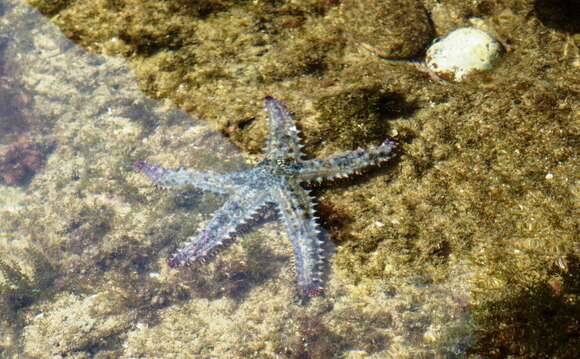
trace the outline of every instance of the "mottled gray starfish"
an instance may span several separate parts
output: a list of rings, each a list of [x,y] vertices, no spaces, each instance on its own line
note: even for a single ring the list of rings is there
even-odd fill
[[[268,206],[273,206],[277,209],[293,247],[296,263],[296,273],[299,286],[306,296],[315,296],[322,293],[321,265],[324,259],[319,227],[313,206],[314,198],[300,185],[315,181],[345,177],[357,173],[363,168],[383,162],[390,158],[396,145],[394,141],[388,139],[379,146],[365,150],[361,149],[343,154],[324,160],[315,159],[305,160],[301,151],[302,147],[294,121],[288,110],[277,100],[267,96],[264,107],[269,115],[269,134],[265,150],[265,158],[255,167],[247,171],[224,174],[181,170],[173,171],[141,161],[135,162],[135,167],[146,175],[154,182],[164,187],[193,186],[201,190],[230,195],[224,205],[219,209],[200,233],[190,238],[188,242],[169,259],[168,264],[172,267],[181,266],[200,260],[204,260],[228,239],[235,234],[237,229]]]

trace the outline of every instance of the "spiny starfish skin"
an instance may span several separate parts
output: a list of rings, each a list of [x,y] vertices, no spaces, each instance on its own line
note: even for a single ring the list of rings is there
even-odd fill
[[[322,293],[321,265],[324,261],[322,242],[314,208],[314,198],[310,196],[310,191],[300,186],[315,181],[347,177],[369,166],[377,165],[390,159],[396,146],[395,142],[388,139],[379,146],[364,150],[360,149],[323,160],[315,159],[307,160],[303,159],[302,147],[294,120],[285,106],[272,97],[265,97],[265,109],[269,116],[269,132],[263,160],[255,167],[247,171],[222,174],[179,169],[174,171],[140,161],[135,162],[135,168],[142,172],[154,182],[163,187],[178,187],[191,186],[206,191],[228,195],[227,201],[214,215],[206,226],[171,257],[168,262],[170,267],[182,266],[198,261],[203,261],[231,238],[242,225],[270,207],[276,208],[292,245],[295,258],[298,285],[306,296],[316,296]]]

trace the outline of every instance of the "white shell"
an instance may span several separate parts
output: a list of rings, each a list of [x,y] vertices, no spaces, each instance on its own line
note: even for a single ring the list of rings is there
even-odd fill
[[[441,78],[456,81],[461,81],[471,73],[490,70],[503,53],[503,48],[501,44],[487,33],[478,29],[471,27],[457,29],[451,32],[434,44],[427,50],[426,57],[426,64],[429,70]]]

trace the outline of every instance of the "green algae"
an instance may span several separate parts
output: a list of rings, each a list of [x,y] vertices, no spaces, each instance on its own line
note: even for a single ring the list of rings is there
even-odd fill
[[[144,117],[140,122],[117,118],[105,124],[64,120],[58,128],[61,145],[43,173],[34,177],[27,211],[8,215],[12,231],[41,241],[67,273],[64,288],[89,293],[102,292],[113,283],[134,305],[159,314],[160,323],[129,328],[120,321],[131,321],[131,310],[123,304],[113,326],[103,325],[108,314],[103,311],[97,330],[87,343],[77,343],[71,332],[62,340],[69,352],[122,352],[118,344],[127,332],[125,356],[216,355],[279,357],[381,356],[464,355],[472,339],[472,353],[490,356],[571,357],[577,345],[571,338],[579,324],[564,317],[577,311],[578,249],[577,196],[578,90],[575,84],[578,61],[578,39],[536,16],[533,1],[476,1],[423,2],[438,35],[458,26],[471,24],[475,15],[509,48],[503,63],[493,72],[460,85],[435,82],[411,67],[386,63],[359,50],[341,16],[349,2],[311,1],[186,2],[34,1],[72,40],[92,52],[123,55],[137,74],[140,87],[152,98],[166,98],[219,129],[247,153],[258,153],[267,130],[259,99],[267,93],[282,98],[299,120],[309,154],[330,155],[344,149],[379,142],[386,134],[397,136],[402,148],[397,162],[360,180],[348,181],[318,191],[323,223],[338,246],[327,298],[313,301],[307,309],[291,304],[293,278],[282,253],[254,244],[256,240],[280,236],[259,231],[196,275],[170,273],[163,262],[178,239],[193,234],[204,215],[191,218],[175,196],[160,193],[130,169],[131,160],[145,157],[169,167],[200,165],[188,149],[187,122]],[[46,307],[46,324],[32,318],[25,331],[26,344],[35,341],[41,326],[76,328],[60,318],[64,302],[84,313],[84,299],[75,295],[71,300],[59,298],[31,306],[30,312]],[[231,278],[254,283],[247,288],[231,282]],[[550,345],[536,346],[535,339],[549,337]],[[472,314],[475,335],[471,340],[468,318]],[[215,204],[210,199],[203,213],[210,213]],[[245,300],[238,302],[230,298],[242,292]],[[97,112],[86,111],[87,120]],[[27,348],[30,355],[44,355]],[[498,332],[497,321],[506,326]]]

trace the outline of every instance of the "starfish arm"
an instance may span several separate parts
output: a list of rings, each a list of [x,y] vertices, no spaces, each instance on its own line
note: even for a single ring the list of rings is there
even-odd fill
[[[267,193],[263,191],[258,191],[248,190],[238,192],[231,195],[226,202],[213,216],[204,228],[196,235],[190,238],[181,249],[180,249],[169,259],[168,263],[170,267],[175,267],[193,263],[199,260],[203,261],[216,252],[218,248],[223,245],[225,241],[233,237],[237,232],[237,230],[271,202]]]
[[[236,183],[234,174],[219,174],[214,172],[208,171],[201,172],[181,169],[177,170],[172,170],[168,169],[142,161],[137,161],[134,165],[135,169],[143,173],[152,181],[162,187],[183,187],[189,185],[202,190],[222,194],[229,193],[238,187]]]
[[[273,201],[277,204],[281,219],[286,228],[287,234],[292,244],[296,265],[296,272],[298,283],[306,296],[316,296],[321,294],[322,290],[321,266],[324,258],[322,254],[323,250],[321,246],[323,242],[319,239],[320,235],[320,231],[314,215],[313,200],[305,190],[297,184],[291,185],[287,184],[272,190]]]
[[[265,151],[266,157],[272,160],[288,159],[297,160],[301,159],[302,154],[301,150],[302,146],[300,142],[299,133],[292,116],[285,106],[279,101],[269,96],[265,98],[265,109],[269,116],[269,134]]]
[[[308,182],[316,180],[319,182],[323,179],[331,179],[348,176],[370,166],[377,165],[390,159],[397,144],[393,141],[388,139],[379,146],[366,149],[360,149],[343,154],[324,160],[320,160],[316,159],[303,162],[303,166],[298,170],[297,177],[301,182]]]

